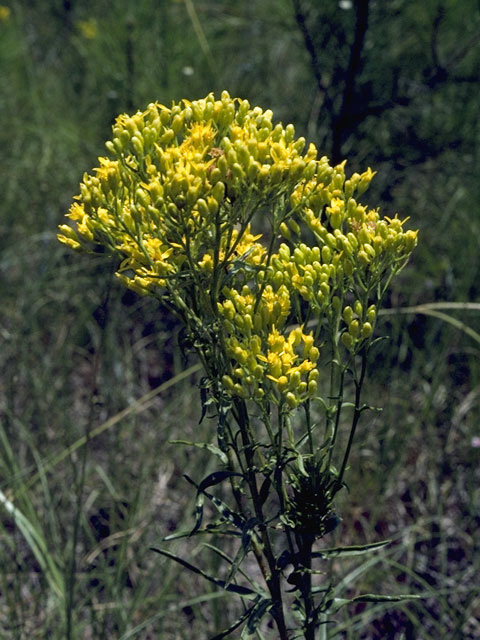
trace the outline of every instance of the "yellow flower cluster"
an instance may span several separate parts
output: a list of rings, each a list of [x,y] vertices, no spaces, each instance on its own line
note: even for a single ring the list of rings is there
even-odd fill
[[[311,334],[305,335],[300,327],[292,329],[286,337],[273,326],[263,342],[259,336],[254,334],[250,338],[231,336],[226,340],[227,352],[233,363],[230,374],[226,374],[221,378],[226,390],[240,397],[261,400],[270,389],[275,400],[286,403],[289,408],[293,409],[301,402],[315,395],[317,389],[318,371],[315,366],[319,356],[319,351],[314,345],[314,339]]]
[[[375,286],[389,269],[401,268],[416,245],[418,231],[403,231],[403,226],[408,218],[402,221],[398,217],[381,219],[378,210],[369,210],[355,200],[354,195],[361,195],[367,188],[375,174],[370,168],[362,174],[355,173],[347,180],[344,169],[345,161],[331,169],[326,158],[322,158],[318,164],[316,179],[300,183],[291,196],[291,206],[299,212],[300,217],[314,235],[322,251],[322,259],[334,266],[338,283],[344,275],[348,280],[353,276],[367,289]]]
[[[105,144],[114,159],[101,158],[94,175],[84,175],[81,191],[68,216],[77,223],[76,231],[67,225],[61,225],[59,240],[75,249],[87,249],[93,243],[105,245],[124,257],[120,271],[128,272],[123,281],[134,289],[148,293],[166,284],[163,276],[175,273],[187,262],[190,269],[198,266],[211,271],[213,259],[220,260],[223,267],[237,258],[247,241],[243,234],[254,212],[261,206],[293,188],[299,180],[312,177],[315,167],[316,150],[312,144],[305,155],[301,155],[305,142],[303,138],[295,139],[293,126],[272,125],[272,111],[263,111],[258,107],[251,109],[248,101],[234,100],[224,91],[219,101],[212,94],[194,102],[184,101],[169,108],[156,103],[132,116],[120,115],[113,128],[113,139]],[[220,236],[222,244],[221,254],[214,256]],[[240,233],[234,233],[235,225],[239,225]]]
[[[238,229],[234,229],[230,234],[222,236],[220,240],[220,249],[218,253],[218,261],[221,263],[233,263],[237,262],[254,266],[260,266],[264,263],[266,250],[264,246],[256,241],[261,238],[261,234],[255,235],[251,233],[250,225],[248,225],[243,233],[239,233]],[[215,257],[213,249],[208,249],[201,260],[198,263],[198,267],[203,271],[210,273],[214,270]]]
[[[353,308],[349,305],[345,306],[342,313],[342,317],[347,329],[341,336],[343,344],[352,352],[361,341],[369,338],[372,335],[377,313],[375,305],[370,305],[364,313],[362,302],[358,300],[354,303]]]
[[[353,353],[372,334],[375,317],[376,286],[403,265],[416,243],[416,232],[403,230],[404,222],[397,217],[381,219],[378,212],[358,204],[354,197],[363,194],[374,174],[371,170],[346,178],[343,163],[331,168],[326,157],[318,159],[316,147],[295,136],[294,125],[272,124],[272,114],[223,92],[219,100],[213,94],[192,102],[184,100],[169,107],[156,103],[133,115],[119,115],[113,127],[113,138],[105,144],[112,157],[100,159],[92,174],[85,174],[68,216],[73,225],[60,225],[59,240],[74,249],[91,250],[100,244],[121,259],[117,275],[129,287],[141,293],[162,296],[184,321],[210,372],[216,372],[227,393],[246,399],[268,398],[292,409],[317,391],[319,353],[314,336],[303,331],[307,317],[337,316],[334,325],[347,349]],[[267,249],[255,227],[256,219],[267,219],[273,232]],[[353,293],[354,307],[345,305]],[[279,234],[286,241],[274,246]],[[287,322],[298,326],[287,331]],[[267,224],[256,224],[264,231]]]
[[[244,285],[240,293],[234,289],[223,290],[225,300],[217,305],[225,335],[226,352],[232,363],[228,373],[223,376],[222,380],[226,389],[236,395],[245,398],[261,399],[265,395],[265,391],[271,389],[276,400],[285,401],[290,408],[294,408],[299,402],[315,394],[317,387],[318,371],[314,368],[320,354],[311,334],[306,336],[299,326],[285,335],[281,332],[290,313],[290,296],[286,287],[282,284],[276,291],[270,284],[265,286],[259,298],[253,294],[248,285]]]
[[[6,22],[8,21],[10,17],[11,11],[10,7],[4,5],[0,5],[0,22]]]
[[[277,254],[272,257],[273,278],[275,282],[285,284],[289,289],[298,292],[302,298],[310,304],[312,309],[317,313],[330,304],[332,287],[336,286],[338,261],[338,254],[334,256],[333,264],[331,250],[326,246],[321,249],[319,246],[309,247],[303,243],[299,243],[292,252],[287,244],[282,243]]]

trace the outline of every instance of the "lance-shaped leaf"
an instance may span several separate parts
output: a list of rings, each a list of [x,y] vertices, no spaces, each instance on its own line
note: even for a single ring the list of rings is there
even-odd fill
[[[221,640],[227,637],[244,622],[247,620],[255,606],[255,604],[245,612],[233,623],[226,629],[219,634],[209,639],[212,640]]]
[[[223,501],[209,493],[205,491],[205,495],[210,499],[221,515],[225,519],[229,521],[233,524],[239,529],[243,529],[245,521],[243,517],[236,513],[231,510]]]
[[[375,594],[362,594],[350,599],[334,598],[329,608],[329,613],[334,613],[344,606],[356,602],[371,602],[375,603],[384,602],[400,602],[408,600],[417,600],[422,598],[422,595],[406,594],[387,595]]]
[[[160,548],[152,547],[150,549],[155,552],[168,558],[173,560],[194,573],[201,576],[219,587],[229,592],[234,593],[243,598],[249,599],[258,598],[258,594],[250,588],[241,585],[233,584],[226,585],[226,581],[211,576],[202,570],[176,555]]]
[[[352,546],[323,549],[320,551],[312,553],[312,557],[321,558],[326,558],[354,556],[362,555],[371,552],[376,551],[388,545],[393,541],[390,540],[364,545],[356,545]]]
[[[241,563],[249,550],[252,537],[256,537],[255,526],[263,524],[256,517],[251,518],[243,525],[242,532],[241,544],[233,560],[229,574],[227,578],[227,584],[229,584],[233,579]]]
[[[251,610],[247,623],[242,632],[240,639],[244,640],[252,636],[256,631],[262,619],[266,613],[272,609],[275,603],[271,599],[261,598],[254,606]]]
[[[238,567],[238,571],[252,586],[254,591],[263,597],[268,597],[268,592],[255,580],[240,567]],[[233,565],[234,561],[223,551],[214,545],[208,543],[204,543],[204,546],[210,549],[229,564],[231,566]]]
[[[199,420],[199,424],[202,423],[207,411],[208,403],[209,405],[208,398],[208,392],[207,388],[208,378],[201,378],[200,385],[201,407],[201,415]]]
[[[185,479],[197,488],[197,495],[195,513],[196,520],[195,525],[191,532],[191,536],[195,534],[200,528],[203,518],[203,512],[204,496],[208,497],[217,508],[223,517],[242,529],[244,520],[239,516],[230,510],[222,501],[205,491],[206,488],[216,485],[228,478],[235,476],[243,477],[242,474],[231,471],[218,471],[209,474],[198,486],[188,475],[184,474]]]
[[[221,523],[213,524],[209,524],[204,528],[196,531],[196,535],[212,535],[223,536],[240,537],[241,533],[235,530],[230,529],[226,530],[221,526],[224,525],[223,518]],[[170,541],[182,538],[191,537],[191,530],[179,531],[164,537],[162,540],[165,541]]]
[[[202,449],[205,449],[209,451],[220,458],[221,462],[228,465],[228,458],[226,454],[218,447],[210,443],[194,442],[183,440],[171,440],[169,444],[178,444],[187,446],[191,446]]]
[[[259,495],[259,502],[262,507],[268,498],[270,492],[271,484],[272,484],[269,474],[264,480],[260,488]]]
[[[220,406],[219,411],[217,431],[217,435],[218,445],[221,450],[226,453],[229,449],[226,437],[227,417],[230,408],[230,404],[222,402]]]
[[[243,477],[241,473],[225,470],[220,470],[222,471],[217,471],[210,474],[198,485],[198,491],[202,492],[206,489],[212,486],[216,485],[220,483],[224,480],[228,478],[236,476]]]

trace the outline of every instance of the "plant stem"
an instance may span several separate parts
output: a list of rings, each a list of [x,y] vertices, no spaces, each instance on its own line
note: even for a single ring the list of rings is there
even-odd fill
[[[315,640],[315,632],[317,625],[317,618],[312,592],[311,568],[312,560],[312,548],[314,540],[314,536],[310,534],[300,534],[297,539],[299,550],[300,560],[303,570],[300,588],[305,608],[305,640]]]
[[[360,403],[361,401],[361,393],[366,371],[366,365],[367,359],[365,350],[363,350],[361,355],[362,359],[361,370],[359,378],[355,378],[355,403],[352,424],[348,442],[338,480],[338,485],[340,488],[352,446],[355,433],[360,417],[362,410]]]
[[[248,414],[244,400],[237,399],[234,404],[234,415],[240,429],[245,458],[247,464],[246,477],[251,493],[252,500],[256,517],[261,524],[261,534],[264,547],[263,554],[267,560],[269,572],[265,579],[274,604],[274,608],[271,613],[276,622],[279,634],[279,640],[288,640],[288,636],[283,609],[283,602],[281,588],[281,574],[276,565],[277,565],[268,531],[264,523],[264,517],[261,503],[258,492],[254,463],[252,445],[252,439],[250,434]]]

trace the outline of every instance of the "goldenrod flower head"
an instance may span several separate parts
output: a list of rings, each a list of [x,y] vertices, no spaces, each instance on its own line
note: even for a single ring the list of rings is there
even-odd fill
[[[77,21],[77,25],[78,30],[83,37],[87,39],[94,39],[97,37],[98,31],[97,23],[95,19],[91,18],[90,19]]]
[[[4,5],[0,5],[0,22],[6,22],[8,21],[10,17],[11,11],[10,7]]]
[[[353,354],[371,338],[376,320],[376,303],[381,284],[402,268],[416,244],[418,232],[404,229],[406,219],[381,217],[378,210],[366,207],[355,200],[368,186],[375,173],[371,169],[346,177],[344,162],[332,167],[325,156],[318,159],[316,147],[295,136],[294,126],[273,122],[273,114],[223,92],[219,99],[212,94],[195,101],[182,100],[169,106],[154,103],[132,115],[122,114],[115,120],[112,139],[105,144],[111,156],[99,158],[99,166],[83,177],[79,193],[67,214],[73,226],[61,224],[58,239],[73,249],[90,251],[100,244],[119,258],[118,276],[124,284],[140,293],[162,297],[183,320],[210,370],[227,393],[246,399],[274,401],[292,410],[317,392],[319,346],[328,331]],[[266,242],[257,230],[259,217],[267,216],[274,233]],[[306,319],[317,319],[316,336],[303,332]]]

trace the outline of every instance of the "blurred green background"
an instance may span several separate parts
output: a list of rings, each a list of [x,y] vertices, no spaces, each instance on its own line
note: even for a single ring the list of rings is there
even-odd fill
[[[202,453],[167,444],[173,438],[209,439],[213,424],[199,421],[198,371],[176,378],[196,362],[186,360],[177,347],[177,326],[154,302],[124,291],[112,276],[112,266],[106,258],[72,255],[55,238],[83,173],[95,166],[116,114],[144,108],[149,102],[199,98],[222,89],[274,111],[276,119],[291,123],[334,162],[347,158],[350,172],[372,166],[378,173],[365,199],[388,215],[410,216],[410,228],[420,228],[419,248],[393,286],[377,332],[388,337],[373,354],[366,400],[384,409],[364,419],[349,473],[350,492],[339,509],[344,522],[338,535],[343,544],[358,544],[390,537],[396,542],[373,562],[335,567],[345,592],[422,593],[423,599],[408,604],[351,606],[329,630],[329,638],[472,639],[480,637],[479,568],[480,350],[480,6],[477,0],[260,0],[251,3],[228,0],[44,0],[0,5],[0,638],[166,638],[209,638],[233,620],[236,604],[148,550],[166,535],[191,524],[192,496],[182,474],[201,474],[213,463]],[[179,541],[168,548],[196,559],[201,548]],[[198,562],[216,572],[217,558],[203,554]]]

